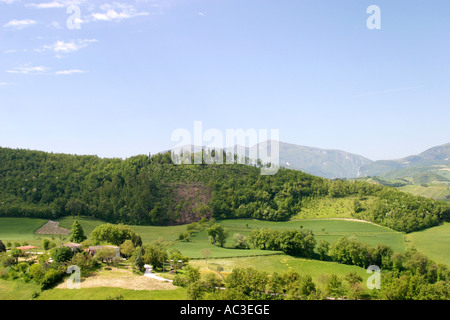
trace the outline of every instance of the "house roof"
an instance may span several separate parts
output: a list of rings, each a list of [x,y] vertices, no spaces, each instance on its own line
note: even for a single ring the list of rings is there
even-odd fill
[[[23,246],[21,247],[16,247],[16,249],[24,250],[37,249],[37,247],[35,246]]]
[[[78,248],[81,247],[81,244],[75,243],[66,243],[62,245],[65,246],[74,248]]]
[[[89,248],[90,252],[91,250],[93,251],[101,249],[108,248],[119,249],[119,247],[110,245],[104,245],[102,246],[90,246]]]

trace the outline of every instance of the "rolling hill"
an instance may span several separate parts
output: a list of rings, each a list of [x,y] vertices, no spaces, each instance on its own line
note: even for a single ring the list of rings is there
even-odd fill
[[[174,165],[170,153],[149,156],[141,155],[126,159],[104,159],[93,156],[82,156],[0,148],[0,217],[27,217],[54,219],[70,215],[83,215],[115,223],[124,223],[138,225],[164,225],[183,224],[211,217],[218,219],[251,218],[260,220],[285,221],[298,214],[312,202],[320,208],[320,202],[327,202],[331,199],[346,199],[345,204],[351,209],[346,214],[352,218],[368,220],[401,231],[410,232],[434,226],[450,217],[450,207],[443,203],[415,196],[387,187],[362,181],[331,180],[315,176],[296,170],[280,168],[276,175],[261,175],[261,167],[236,163],[224,164]]]

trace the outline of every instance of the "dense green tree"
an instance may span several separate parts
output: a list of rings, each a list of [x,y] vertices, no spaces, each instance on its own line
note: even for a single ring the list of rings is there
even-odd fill
[[[231,289],[235,289],[241,292],[246,296],[252,299],[270,298],[271,296],[266,294],[266,287],[269,283],[269,279],[266,273],[252,268],[236,268],[226,277],[226,286],[227,290]]]
[[[269,229],[261,228],[261,229],[253,229],[249,236],[249,242],[256,248],[264,250],[280,250],[290,255],[306,257],[312,257],[314,254],[314,250],[316,243],[313,232],[310,230],[286,230],[276,231]]]
[[[132,241],[130,240],[126,240],[125,242],[120,245],[120,253],[127,258],[131,257],[131,256],[135,249],[135,246],[134,246]]]
[[[134,246],[141,246],[142,242],[141,237],[137,234],[128,226],[121,224],[116,225],[109,223],[97,226],[91,233],[90,237],[93,242],[97,244],[105,243],[109,243],[114,245],[119,246],[127,240],[131,240]]]
[[[165,263],[168,259],[167,244],[162,241],[157,240],[147,245],[144,245],[143,250],[144,248],[144,253],[142,257],[145,263],[153,266],[153,268],[159,268],[163,267],[163,263]]]
[[[44,239],[42,242],[42,246],[45,251],[47,251],[50,247],[50,240],[48,239]]]
[[[70,241],[76,243],[80,243],[87,239],[87,238],[84,233],[84,231],[81,225],[78,221],[79,220],[75,220],[72,226],[70,233]]]
[[[209,228],[206,229],[207,234],[209,237],[212,244],[216,245],[217,242],[221,248],[225,245],[226,240],[228,236],[228,232],[219,224],[215,224]]]
[[[193,282],[188,283],[186,288],[186,292],[188,299],[193,300],[200,300],[205,296],[206,290],[204,283],[201,281],[197,281]]]
[[[329,242],[325,240],[320,240],[317,247],[317,252],[319,253],[321,261],[322,260],[326,260],[326,259],[328,256],[328,254],[330,246]]]
[[[341,297],[346,293],[346,290],[343,284],[341,279],[335,274],[331,274],[326,283],[325,289],[328,296],[336,298]]]
[[[185,270],[185,276],[188,282],[189,283],[199,282],[201,276],[199,268],[191,266],[187,266]]]
[[[0,239],[0,254],[2,252],[6,252],[6,247],[2,241]]]
[[[68,247],[63,246],[61,247],[55,248],[51,250],[50,255],[53,260],[54,261],[58,263],[69,261],[72,258],[73,254],[72,250]]]
[[[314,234],[309,230],[284,230],[279,233],[279,239],[278,241],[280,249],[287,254],[296,256],[307,257],[312,257],[314,253],[314,249],[316,244],[316,239],[315,241]]]
[[[143,257],[144,253],[144,249],[141,247],[137,247],[135,250],[135,255],[133,260],[133,264],[136,269],[142,272],[144,271],[144,267],[145,263]]]

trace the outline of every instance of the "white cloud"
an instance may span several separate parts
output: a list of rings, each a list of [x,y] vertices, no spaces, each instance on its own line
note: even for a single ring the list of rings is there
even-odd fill
[[[44,66],[39,66],[33,67],[28,65],[24,65],[26,66],[17,67],[11,70],[6,71],[9,73],[16,74],[41,74],[45,73],[50,69]]]
[[[105,4],[100,7],[104,12],[98,13],[93,13],[91,16],[94,21],[115,21],[117,22],[126,19],[128,19],[140,16],[146,16],[150,14],[144,11],[140,12],[136,10],[133,6],[125,4],[115,3],[113,5],[109,4]]]
[[[0,0],[1,3],[11,4],[17,1],[18,0]]]
[[[57,8],[61,8],[65,6],[60,2],[56,1],[52,1],[54,2],[42,3],[37,4],[35,3],[28,4],[25,6],[30,7],[32,7],[40,9]]]
[[[80,74],[85,73],[85,71],[77,69],[72,69],[70,70],[64,70],[55,72],[55,75],[65,75]]]
[[[3,27],[8,28],[22,29],[23,28],[28,26],[33,25],[37,23],[36,21],[31,19],[17,20],[14,19],[3,25]]]
[[[42,3],[34,3],[26,4],[27,7],[31,7],[39,9],[43,9],[62,8],[67,7],[71,5],[79,5],[85,2],[85,0],[54,0],[54,1]]]
[[[79,40],[69,42],[61,41],[57,41],[53,44],[44,46],[40,49],[35,50],[39,52],[43,51],[50,50],[51,50],[57,53],[69,53],[77,51],[88,46],[89,44],[97,42],[97,40],[95,39],[77,39]]]

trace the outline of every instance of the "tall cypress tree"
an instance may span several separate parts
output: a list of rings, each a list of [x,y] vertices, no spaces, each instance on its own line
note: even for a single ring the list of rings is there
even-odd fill
[[[87,238],[84,233],[84,231],[81,225],[77,220],[76,219],[72,226],[70,236],[70,240],[71,242],[80,243],[85,240],[87,239]]]

